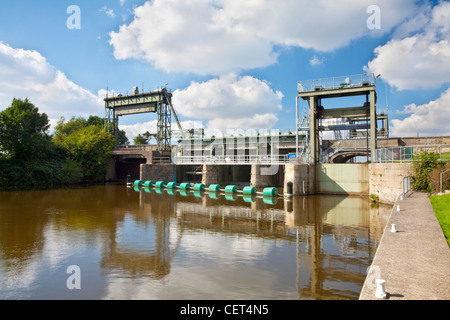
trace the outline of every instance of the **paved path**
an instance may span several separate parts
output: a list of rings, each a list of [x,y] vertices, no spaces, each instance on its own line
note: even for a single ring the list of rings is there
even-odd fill
[[[427,194],[414,192],[406,199],[396,202],[375,255],[372,265],[360,295],[360,300],[380,300],[375,295],[375,278],[385,279],[385,289],[388,300],[450,300],[450,250],[434,212]],[[396,224],[397,233],[391,232],[391,224]],[[401,207],[397,212],[397,205]]]

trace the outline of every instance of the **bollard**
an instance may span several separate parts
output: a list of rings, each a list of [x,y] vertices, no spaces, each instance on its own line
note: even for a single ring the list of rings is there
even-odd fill
[[[396,211],[400,211],[400,206],[398,204],[397,207]]]
[[[376,282],[376,292],[375,294],[376,298],[384,299],[388,296],[387,295],[385,291],[385,283],[386,281],[382,279],[377,279]]]
[[[397,232],[396,228],[396,224],[391,224],[391,232],[395,233],[396,232]]]

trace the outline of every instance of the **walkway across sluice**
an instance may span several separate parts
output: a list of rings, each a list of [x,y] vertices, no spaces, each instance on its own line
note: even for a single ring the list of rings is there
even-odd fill
[[[427,194],[414,192],[408,197],[396,201],[376,253],[360,295],[359,300],[446,300],[450,299],[450,249],[435,214]],[[376,279],[384,280],[384,290],[379,290],[387,295],[383,298],[376,297],[377,287]],[[378,289],[382,288],[382,285],[378,285]]]

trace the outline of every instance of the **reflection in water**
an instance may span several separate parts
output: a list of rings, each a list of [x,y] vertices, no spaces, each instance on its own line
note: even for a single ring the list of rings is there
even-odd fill
[[[149,189],[133,189],[114,185],[56,190],[0,192],[0,298],[5,299],[337,299],[357,299],[386,222],[390,207],[371,208],[368,199],[358,197],[326,196],[296,197],[292,199],[270,198],[202,192]],[[67,268],[71,265],[79,265],[81,272],[81,290],[70,290],[66,288]]]

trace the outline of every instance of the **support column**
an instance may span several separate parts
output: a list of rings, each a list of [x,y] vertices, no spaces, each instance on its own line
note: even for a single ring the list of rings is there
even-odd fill
[[[218,167],[217,165],[205,165],[207,164],[203,165],[202,174],[202,183],[206,186],[208,186],[212,184],[219,184]]]
[[[377,147],[377,129],[376,108],[376,100],[375,91],[370,91],[370,142],[371,158],[372,162],[375,155],[375,151]]]
[[[284,190],[285,195],[286,194],[287,188],[287,183],[292,183],[293,191],[292,195],[295,196],[314,194],[315,190],[315,165],[309,164],[285,164]]]
[[[315,97],[310,97],[310,156],[309,163],[314,164],[319,160],[318,152],[319,150],[319,142],[318,129],[317,110],[316,101],[317,101]]]

